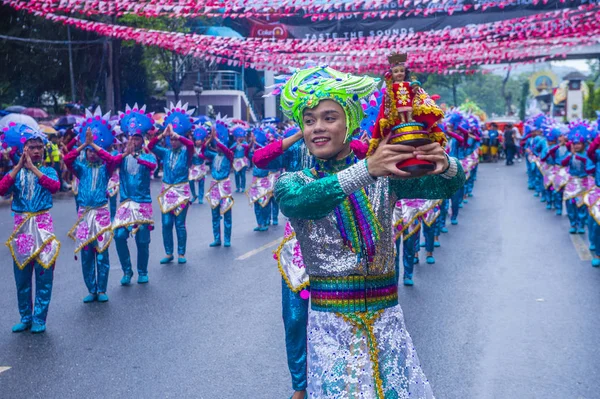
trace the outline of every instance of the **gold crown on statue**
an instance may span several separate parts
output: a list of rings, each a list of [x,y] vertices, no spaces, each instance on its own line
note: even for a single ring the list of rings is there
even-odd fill
[[[393,53],[387,57],[390,64],[391,65],[393,66],[403,64],[407,61],[407,54],[405,53]]]

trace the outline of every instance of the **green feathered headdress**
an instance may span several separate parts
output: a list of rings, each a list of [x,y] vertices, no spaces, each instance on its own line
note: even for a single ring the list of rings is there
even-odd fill
[[[379,79],[366,76],[361,77],[337,71],[331,68],[324,66],[301,70],[294,73],[281,90],[281,106],[285,115],[297,123],[303,130],[303,113],[305,109],[316,107],[322,100],[332,100],[338,103],[345,111],[347,131],[345,141],[347,142],[360,127],[361,122],[365,116],[362,105],[360,100],[370,96],[377,89]]]

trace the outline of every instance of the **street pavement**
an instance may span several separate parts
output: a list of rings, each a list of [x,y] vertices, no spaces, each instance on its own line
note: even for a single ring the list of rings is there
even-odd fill
[[[86,291],[79,262],[73,258],[73,242],[65,235],[76,220],[74,201],[69,195],[59,195],[52,210],[56,233],[63,244],[56,268],[54,290],[45,335],[13,334],[9,330],[18,319],[12,264],[7,248],[2,245],[0,275],[0,398],[140,398],[287,399],[292,391],[286,364],[281,308],[281,280],[271,253],[283,233],[283,224],[263,233],[254,232],[255,218],[244,194],[234,194],[232,248],[208,248],[212,236],[209,206],[194,205],[188,214],[188,264],[158,265],[164,254],[160,229],[160,215],[155,203],[156,226],[152,238],[148,285],[119,286],[122,274],[113,245],[110,250],[111,268],[107,303],[82,304]],[[416,265],[414,287],[400,287],[400,303],[423,366],[437,397],[454,399],[519,398],[591,399],[600,397],[600,319],[600,271],[591,267],[585,239],[569,236],[566,218],[555,217],[527,190],[524,165],[481,164],[474,195],[461,211],[458,226],[449,226],[451,233],[442,235],[442,247],[435,250],[436,265]],[[0,209],[0,240],[7,239],[12,228],[11,211],[6,203]],[[153,194],[158,193],[157,181],[153,182]]]

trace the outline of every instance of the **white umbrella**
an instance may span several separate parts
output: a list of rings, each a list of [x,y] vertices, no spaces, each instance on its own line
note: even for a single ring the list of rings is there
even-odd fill
[[[0,129],[7,127],[10,122],[20,123],[28,126],[37,130],[39,130],[39,126],[37,122],[31,117],[27,115],[14,113],[5,116],[0,119]]]

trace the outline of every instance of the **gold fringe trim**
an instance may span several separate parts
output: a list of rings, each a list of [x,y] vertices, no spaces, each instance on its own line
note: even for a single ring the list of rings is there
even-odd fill
[[[221,198],[218,205],[214,206],[211,203],[210,198],[210,194],[212,190],[213,187],[223,181],[230,180],[229,176],[226,178],[221,180],[215,181],[217,180],[213,180],[211,185],[208,190],[204,196],[207,200],[208,203],[211,204],[211,209],[215,209],[220,206],[220,201],[224,199],[225,198],[229,198],[232,200],[231,204],[225,211],[221,210],[219,214],[223,215],[230,210],[233,206],[235,202],[234,198],[230,195]]]
[[[423,104],[419,105],[413,105],[413,115],[418,116],[422,115],[423,114],[432,114],[437,116],[444,117],[444,113],[437,105],[433,106]]]
[[[39,253],[43,250],[48,243],[54,240],[58,243],[57,251],[51,262],[47,264],[42,263],[38,259],[38,262],[42,267],[46,269],[50,268],[55,261],[60,251],[61,243],[57,240],[55,235],[54,235],[45,241],[36,252],[26,259],[26,261],[21,264],[17,261],[16,256],[12,247],[11,242],[14,238],[23,225],[27,222],[32,218],[42,214],[49,213],[48,209],[30,214],[17,226],[9,237],[5,244],[9,249],[14,261],[19,269],[23,270],[25,266],[29,263],[34,259],[38,257]]]
[[[160,200],[161,196],[171,189],[172,188],[183,186],[187,184],[189,187],[189,182],[186,182],[182,183],[170,185],[167,185],[166,189],[160,193],[157,197],[157,201],[159,205],[159,207],[162,213],[165,214],[169,213],[179,208],[179,210],[175,211],[175,216],[180,216],[178,215],[182,212],[181,205],[185,203],[186,207],[190,200],[189,198],[185,199],[183,202],[173,206],[167,209],[164,209]]]
[[[117,227],[113,226],[110,228],[114,231],[113,232],[117,229],[122,228],[126,228],[133,225],[138,225],[138,228],[134,229],[133,228],[131,232],[134,236],[142,225],[154,225],[154,221],[149,221],[143,220],[145,221],[135,221],[126,223],[122,225],[116,226]]]
[[[230,196],[226,197],[223,197],[221,200],[224,198],[230,198],[232,202],[231,201],[231,205],[224,210],[220,210],[220,215],[223,215],[229,211],[233,206],[235,202],[235,200]],[[213,207],[211,204],[211,209],[215,209],[218,207],[220,207],[220,202],[218,205]]]
[[[37,259],[37,262],[45,269],[49,269],[53,265],[57,258],[60,252],[61,245],[60,241],[57,240],[55,236],[52,236],[41,245],[39,249],[35,252],[20,265],[17,259],[14,250],[10,244],[10,241],[12,241],[12,237],[5,245],[9,248],[14,261],[19,269],[20,270],[24,270],[25,266],[38,257],[40,252],[44,249],[46,245],[53,241],[57,241],[57,250],[50,262],[46,264]]]
[[[88,245],[97,240],[98,237],[108,232],[112,233],[109,236],[108,241],[101,250],[97,251],[97,253],[102,253],[106,251],[110,245],[112,241],[114,233],[111,225],[109,227],[102,229],[98,234],[91,238],[86,241],[74,250],[75,254],[81,251],[82,248]],[[75,237],[73,236],[72,231],[74,228],[66,235],[74,241],[77,241]],[[77,227],[77,222],[76,224],[74,227]]]
[[[369,146],[366,157],[367,156],[368,157],[372,155],[378,147],[378,146],[381,141],[381,139],[373,138],[369,141]]]
[[[159,200],[159,208],[161,209],[161,213],[164,214],[170,213],[170,212],[174,211],[175,216],[179,216],[179,214],[184,210],[181,207],[182,204],[185,204],[184,208],[189,204],[190,200],[191,199],[185,199],[183,202],[170,208],[166,210],[163,210],[162,206]]]
[[[266,203],[263,205],[259,203],[259,206],[260,204],[262,208],[264,208],[269,204],[271,199],[273,198],[273,194],[272,191],[268,193],[264,196],[256,199],[257,200],[253,200],[250,198],[249,191],[250,190],[248,190],[243,193],[247,196],[247,197],[249,201],[249,206],[251,206],[256,202],[265,196],[268,197]],[[250,186],[250,188],[254,185],[254,181],[253,181]]]
[[[291,283],[287,275],[284,271],[281,262],[280,258],[280,254],[282,250],[284,245],[297,235],[294,231],[291,236],[284,238],[278,247],[272,253],[277,255],[277,263],[279,271],[283,279],[290,290],[295,293],[299,292],[310,285],[310,281],[308,280],[296,288],[293,288]]]
[[[357,330],[363,328],[368,338],[369,354],[373,371],[373,378],[375,382],[375,391],[377,399],[385,399],[385,397],[379,364],[379,350],[376,338],[373,329],[373,325],[383,312],[384,308],[374,313],[370,312],[359,312],[348,314],[336,313],[340,316],[348,323],[354,326],[355,334]],[[358,320],[354,320],[355,316]]]
[[[59,254],[60,253],[61,245],[60,241],[56,240],[56,238],[53,239],[57,242],[57,249],[55,254],[48,264],[45,264],[38,259],[38,263],[45,269],[49,269],[50,268],[54,265]]]
[[[443,147],[441,148],[445,148],[447,144],[447,136],[443,133],[441,132],[431,133],[432,139],[432,141],[437,142]]]

